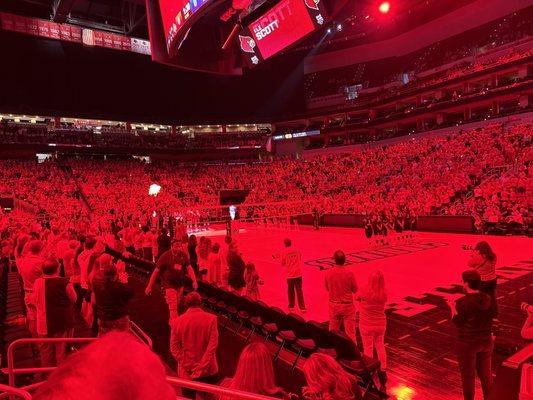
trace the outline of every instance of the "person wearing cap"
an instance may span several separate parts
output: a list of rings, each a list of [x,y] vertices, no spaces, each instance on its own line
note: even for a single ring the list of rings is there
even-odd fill
[[[118,275],[116,267],[113,264],[112,255],[104,254],[98,258],[99,269],[93,278],[92,283],[96,308],[96,314],[98,317],[99,337],[111,331],[128,331],[130,327],[129,312],[128,308],[129,302],[133,297],[134,293],[133,289],[118,281]]]
[[[451,310],[452,322],[457,328],[457,358],[461,375],[464,400],[474,400],[475,394],[475,377],[476,371],[480,380],[484,400],[488,399],[492,384],[491,360],[493,349],[492,326],[495,311],[489,295],[480,291],[482,279],[478,271],[470,269],[462,272],[462,278],[465,295],[457,300],[450,300],[448,304]]]

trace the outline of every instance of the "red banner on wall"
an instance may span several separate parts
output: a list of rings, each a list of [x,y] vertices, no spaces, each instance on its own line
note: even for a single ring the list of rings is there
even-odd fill
[[[50,21],[40,19],[25,17],[7,13],[0,12],[0,26],[2,30],[23,33],[46,38],[79,43],[89,46],[105,47],[112,49],[134,52],[144,54],[150,54],[150,45],[148,41],[142,39],[132,38],[123,35],[88,29],[83,29],[77,26],[66,24],[60,24]]]
[[[42,20],[38,20],[38,32],[39,36],[44,37],[50,38],[50,25],[49,27],[50,22],[48,21]]]

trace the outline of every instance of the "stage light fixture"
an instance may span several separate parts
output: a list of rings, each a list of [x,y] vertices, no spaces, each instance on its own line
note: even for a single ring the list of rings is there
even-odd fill
[[[390,3],[388,2],[382,2],[379,7],[379,11],[384,14],[388,13],[390,10]]]
[[[332,33],[332,29],[330,28],[327,29],[327,34],[331,34]]]
[[[338,24],[337,27],[337,31],[341,31],[342,29],[342,24]]]

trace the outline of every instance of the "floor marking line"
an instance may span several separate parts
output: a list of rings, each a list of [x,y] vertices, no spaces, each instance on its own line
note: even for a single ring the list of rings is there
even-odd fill
[[[458,362],[454,360],[447,358],[443,358],[443,360],[445,360],[453,364],[458,365]]]
[[[402,340],[411,336],[411,334],[406,334],[406,335],[399,337],[398,340]]]
[[[449,319],[444,319],[442,320],[437,322],[437,324],[441,324],[447,322],[448,320]]]
[[[508,293],[510,295],[512,295],[516,293],[516,291],[513,291]]]
[[[427,330],[431,329],[430,328],[430,326],[425,326],[427,327],[420,328],[419,331],[420,332]]]
[[[411,346],[410,345],[410,349],[423,353],[427,353],[428,352],[424,350],[417,347]]]
[[[497,297],[497,300],[499,300],[505,297],[504,295]]]

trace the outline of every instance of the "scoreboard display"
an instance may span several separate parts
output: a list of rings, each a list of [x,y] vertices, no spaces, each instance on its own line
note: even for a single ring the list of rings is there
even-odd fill
[[[167,50],[169,50],[188,19],[200,9],[205,4],[212,0],[159,0],[159,4],[166,42]]]
[[[326,17],[325,10],[321,0],[283,0],[244,27],[238,36],[239,45],[249,66],[257,65],[262,61],[274,56],[324,25]]]

